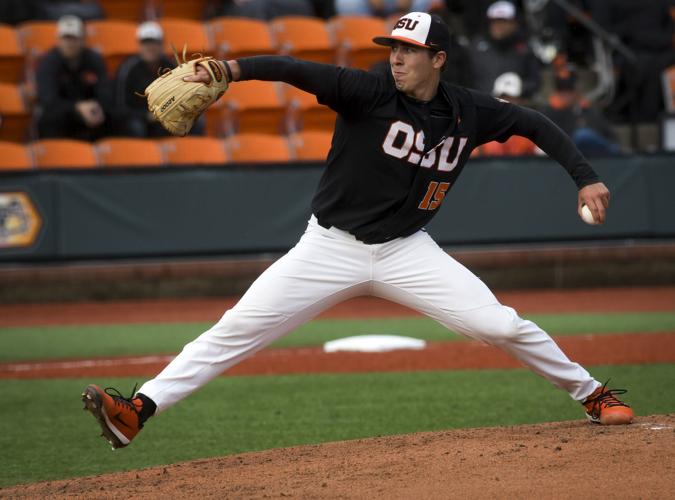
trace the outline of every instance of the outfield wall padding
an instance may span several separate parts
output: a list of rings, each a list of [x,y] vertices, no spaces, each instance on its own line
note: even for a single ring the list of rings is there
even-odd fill
[[[310,202],[323,168],[322,164],[282,164],[278,165],[129,169],[74,171],[37,171],[0,175],[0,193],[17,192],[27,193],[42,218],[41,229],[34,243],[25,247],[0,247],[0,261],[67,260],[202,255],[218,255],[278,252],[288,250],[302,234],[310,213]],[[675,238],[675,155],[648,155],[597,159],[592,163],[612,192],[612,202],[607,223],[599,228],[585,225],[576,214],[576,188],[566,172],[553,161],[543,158],[477,160],[470,162],[427,230],[443,246],[638,238]]]

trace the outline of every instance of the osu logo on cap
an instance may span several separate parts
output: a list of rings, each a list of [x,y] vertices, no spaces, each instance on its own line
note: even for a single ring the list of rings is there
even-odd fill
[[[404,29],[412,31],[414,31],[419,22],[418,20],[414,20],[409,18],[402,17],[404,18],[399,19],[395,26],[395,29]]]

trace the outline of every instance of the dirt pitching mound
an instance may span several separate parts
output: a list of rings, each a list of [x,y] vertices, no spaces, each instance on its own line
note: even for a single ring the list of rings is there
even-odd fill
[[[196,497],[221,498],[367,498],[372,499],[413,498],[665,498],[671,496],[675,469],[675,414],[639,418],[631,426],[603,427],[579,421],[508,427],[471,429],[376,438],[272,450],[184,463],[163,467],[77,479],[42,483],[0,490],[0,496],[43,498],[117,498],[132,495],[137,498],[187,498]]]

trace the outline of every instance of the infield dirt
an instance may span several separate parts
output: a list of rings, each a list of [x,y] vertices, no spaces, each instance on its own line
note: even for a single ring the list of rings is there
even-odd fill
[[[184,463],[142,470],[69,480],[48,482],[0,490],[0,495],[15,498],[113,498],[132,494],[137,498],[239,498],[254,499],[287,497],[296,498],[358,498],[381,499],[416,498],[434,499],[461,498],[672,498],[675,473],[675,415],[640,417],[630,426],[603,427],[579,421],[508,427],[471,429],[376,438],[280,449]]]

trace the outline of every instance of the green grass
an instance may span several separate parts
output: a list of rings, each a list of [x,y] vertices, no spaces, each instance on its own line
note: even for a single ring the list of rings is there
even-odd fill
[[[0,362],[38,359],[127,355],[177,352],[188,342],[210,327],[210,323],[175,323],[171,324],[149,324],[86,326],[0,328]],[[383,333],[405,335],[432,341],[461,339],[429,318],[403,318],[351,320],[332,319],[311,321],[273,345],[279,347],[316,346],[333,339],[351,335]],[[646,313],[596,314],[544,314],[527,316],[553,335],[600,333],[675,331],[675,312],[651,312]]]
[[[0,486],[139,468],[191,459],[301,444],[455,428],[519,424],[582,418],[581,408],[563,392],[555,390],[544,380],[524,370],[487,370],[479,371],[396,373],[264,377],[220,377],[186,400],[149,422],[131,447],[113,452],[99,435],[94,418],[82,411],[79,394],[86,381],[76,380],[0,381],[0,463]],[[675,394],[672,390],[675,365],[646,365],[641,366],[597,367],[591,371],[596,378],[603,380],[611,376],[615,387],[628,387],[630,391],[625,398],[642,415],[675,411]],[[135,381],[123,378],[99,380],[100,384],[116,386],[126,393]]]

